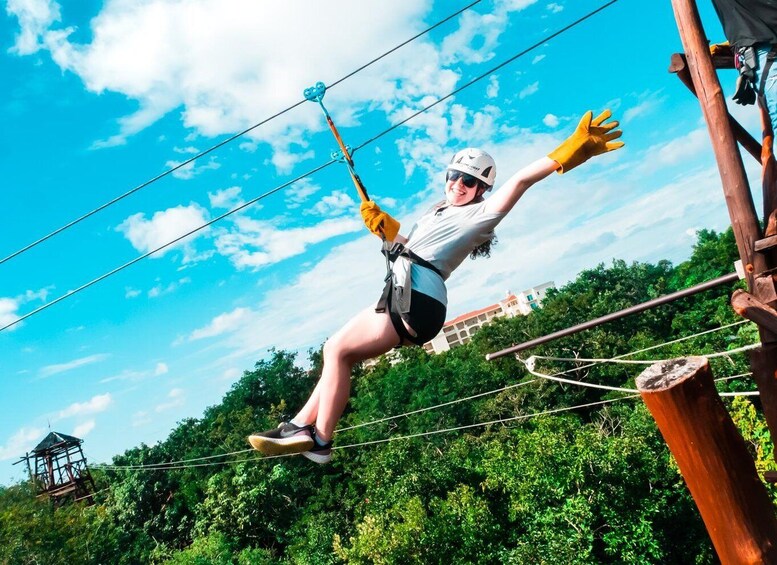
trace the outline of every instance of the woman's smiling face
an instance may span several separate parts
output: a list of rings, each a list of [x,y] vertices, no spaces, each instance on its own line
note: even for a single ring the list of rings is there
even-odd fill
[[[446,199],[451,206],[462,206],[470,203],[477,197],[481,188],[481,182],[475,177],[459,171],[448,170],[445,188]]]

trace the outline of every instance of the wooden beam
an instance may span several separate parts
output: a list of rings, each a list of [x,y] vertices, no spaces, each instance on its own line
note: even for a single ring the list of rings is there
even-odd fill
[[[761,326],[766,328],[772,332],[777,334],[777,310],[774,309],[758,300],[749,293],[741,289],[736,289],[732,295],[731,300],[731,305],[737,314]]]
[[[745,150],[758,161],[761,162],[762,158],[762,145],[732,116],[728,113],[728,119],[735,137]],[[671,56],[669,72],[675,73],[678,77],[686,86],[694,96],[697,96],[690,74],[687,64],[686,57],[680,53],[676,53]],[[730,67],[719,62],[719,58],[715,57],[713,61],[715,68],[729,68],[733,67],[733,60]]]
[[[760,253],[774,249],[777,245],[777,235],[772,235],[756,241],[754,245],[754,250]]]
[[[718,556],[723,564],[763,563],[777,563],[777,521],[772,503],[763,483],[759,479],[754,463],[743,439],[736,428],[717,393],[708,361],[701,356],[659,362],[650,366],[636,380],[637,387],[675,459],[702,517]]]

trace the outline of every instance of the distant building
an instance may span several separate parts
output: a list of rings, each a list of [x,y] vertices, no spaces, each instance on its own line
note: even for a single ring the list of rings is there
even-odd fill
[[[467,343],[479,328],[493,319],[500,316],[514,317],[518,315],[527,315],[536,309],[540,308],[548,289],[555,288],[555,284],[551,281],[525,290],[516,295],[508,291],[506,297],[495,304],[470,312],[461,315],[445,323],[440,333],[424,345],[424,349],[430,353],[440,353],[460,345]]]

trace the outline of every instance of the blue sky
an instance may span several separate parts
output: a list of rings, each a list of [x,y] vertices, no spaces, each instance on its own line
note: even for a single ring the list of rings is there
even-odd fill
[[[63,4],[50,0],[9,0],[0,19],[1,190],[0,257],[4,257],[203,150],[301,100],[303,89],[319,81],[329,84],[468,3],[401,0],[386,6],[353,0],[333,3],[220,0],[85,1]],[[0,482],[22,479],[22,465],[11,465],[51,429],[84,437],[87,456],[98,462],[137,444],[163,439],[178,420],[199,415],[272,348],[305,351],[320,344],[350,316],[376,299],[384,276],[378,241],[360,225],[356,197],[344,166],[337,164],[299,182],[158,255],[142,261],[0,333]],[[698,103],[667,69],[671,53],[682,50],[669,2],[621,1],[358,151],[355,165],[372,196],[407,227],[441,194],[447,156],[465,146],[481,146],[497,158],[497,184],[521,166],[549,152],[570,133],[585,110],[610,107],[622,123],[626,148],[533,187],[498,229],[499,243],[491,259],[465,262],[449,281],[449,319],[549,279],[561,286],[583,269],[614,259],[680,262],[689,256],[697,228],[725,229],[729,218]],[[335,145],[316,104],[305,103],[0,266],[0,327],[328,160]],[[347,143],[355,147],[604,3],[591,1],[486,1],[327,91],[325,101]],[[711,40],[723,38],[709,0],[699,0],[702,18]],[[731,111],[751,131],[758,132],[756,110],[730,105]],[[721,73],[723,88],[730,97],[735,75]],[[758,180],[758,166],[747,156],[749,177]]]

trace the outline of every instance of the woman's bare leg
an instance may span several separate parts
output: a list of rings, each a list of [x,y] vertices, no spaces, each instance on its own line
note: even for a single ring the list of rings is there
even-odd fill
[[[309,399],[294,419],[299,424],[311,424],[315,422],[317,434],[325,441],[331,439],[336,424],[343,412],[350,396],[351,370],[356,363],[387,352],[399,343],[400,338],[393,326],[388,313],[378,313],[371,307],[359,313],[329,339],[324,346],[324,362],[321,377]]]

